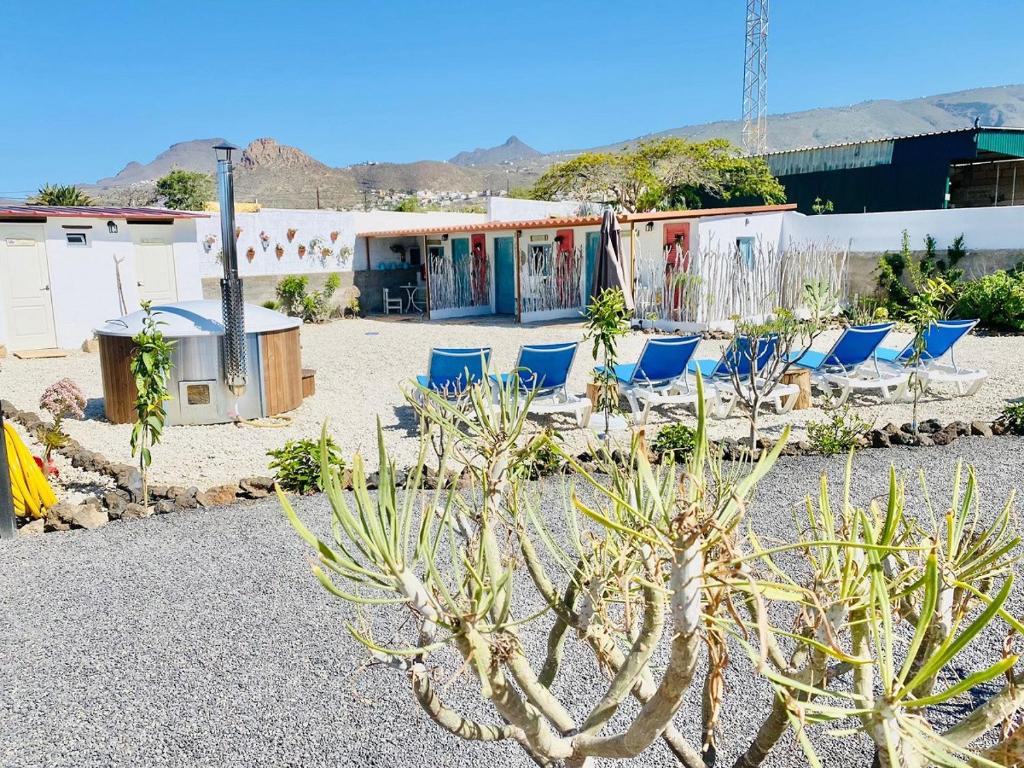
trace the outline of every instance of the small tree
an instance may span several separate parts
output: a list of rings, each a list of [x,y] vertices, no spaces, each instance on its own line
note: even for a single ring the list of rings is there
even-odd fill
[[[804,302],[810,314],[809,320],[800,320],[789,310],[778,308],[772,318],[758,322],[736,321],[736,337],[726,356],[735,395],[748,409],[750,449],[757,447],[759,411],[798,359],[807,352],[826,327],[825,321],[835,306],[835,297],[825,283],[809,283],[804,286]]]
[[[142,482],[143,505],[148,507],[148,469],[152,462],[151,447],[160,441],[166,417],[165,403],[170,397],[166,384],[172,365],[171,358],[174,342],[165,339],[159,326],[163,324],[152,310],[151,301],[141,303],[144,312],[143,329],[132,338],[135,347],[130,366],[137,392],[135,408],[137,418],[131,434],[130,443],[132,456],[138,456]]]
[[[86,194],[74,185],[54,185],[46,184],[38,190],[37,194],[28,201],[33,205],[68,206],[92,206],[94,202],[91,197]]]
[[[602,367],[594,372],[593,379],[598,386],[598,401],[594,406],[604,412],[606,441],[608,437],[610,416],[618,407],[618,391],[614,369],[617,359],[617,340],[629,332],[628,313],[622,291],[616,288],[603,290],[587,307],[584,339],[592,341],[592,352],[594,359],[602,361]]]
[[[918,432],[918,407],[919,399],[924,390],[926,382],[920,371],[922,359],[926,344],[926,334],[930,326],[944,316],[943,307],[953,292],[951,286],[941,277],[925,279],[918,292],[910,298],[910,303],[905,316],[914,328],[913,352],[906,364],[911,370],[910,379],[910,387],[913,397],[912,424],[915,437]]]
[[[394,210],[398,212],[421,212],[423,209],[419,200],[416,196],[408,196],[402,200],[396,205]]]
[[[207,174],[195,171],[190,171],[182,169],[174,169],[157,181],[155,198],[150,202],[159,203],[170,209],[195,211],[203,209],[207,201],[211,200],[213,193],[213,186],[211,177]]]

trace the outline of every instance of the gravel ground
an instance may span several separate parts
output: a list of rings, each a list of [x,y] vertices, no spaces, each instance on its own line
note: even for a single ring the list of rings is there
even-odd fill
[[[581,339],[583,330],[579,322],[521,326],[490,318],[480,321],[421,322],[368,319],[341,321],[302,328],[303,365],[317,369],[317,393],[290,415],[292,421],[284,428],[237,427],[232,425],[174,427],[166,430],[162,443],[154,448],[153,482],[208,487],[267,472],[266,450],[279,447],[288,439],[318,436],[325,420],[345,455],[361,449],[372,469],[376,463],[375,424],[380,417],[389,446],[401,463],[413,463],[417,449],[415,417],[403,399],[399,384],[425,371],[431,346],[492,346],[494,368],[511,369],[521,344]],[[132,463],[129,448],[130,425],[110,425],[103,420],[102,387],[97,356],[73,351],[67,358],[31,360],[6,359],[0,367],[0,394],[22,409],[35,408],[43,388],[64,375],[75,379],[90,400],[86,421],[68,423],[68,432],[86,447],[100,452],[112,460]],[[988,370],[990,379],[974,397],[956,399],[927,396],[920,407],[922,416],[944,420],[990,420],[999,414],[1007,399],[1019,397],[1024,373],[1024,337],[969,337],[959,345],[960,363]],[[859,415],[880,426],[890,421],[901,424],[911,419],[908,404],[884,405],[868,395],[857,400]],[[826,418],[818,407],[781,416],[762,415],[762,433],[776,436],[787,423],[795,426],[794,439],[801,439],[806,422]],[[593,362],[588,345],[581,345],[570,382],[572,391],[583,394]],[[730,419],[710,423],[711,437],[746,435],[748,426],[739,408]],[[583,449],[587,434],[567,418],[554,416],[570,446]],[[636,332],[621,341],[621,360],[636,360],[647,336]],[[717,358],[727,342],[705,340],[697,351],[700,357]],[[652,416],[653,428],[669,419],[694,419],[678,410]],[[902,347],[911,337],[893,333],[887,345]],[[829,332],[816,345],[827,349],[839,332]]]
[[[397,672],[363,666],[365,655],[345,633],[344,622],[358,619],[350,607],[327,594],[309,574],[307,549],[289,528],[274,500],[256,506],[185,512],[89,531],[73,531],[0,543],[0,712],[0,766],[167,766],[409,766],[532,765],[515,746],[468,744],[439,731],[420,711]],[[895,449],[867,452],[857,458],[853,494],[859,504],[883,492],[890,461],[907,477],[911,509],[923,512],[914,478],[922,464],[935,500],[948,495],[954,461],[962,454],[978,468],[984,510],[991,511],[1024,482],[1019,438],[967,438],[950,447],[921,450]],[[842,477],[843,461],[806,457],[783,460],[760,486],[749,518],[763,537],[786,540],[792,529],[792,511],[824,471],[836,482]],[[728,673],[728,706],[722,714],[721,765],[729,765],[752,733],[771,698],[763,685],[751,683],[738,652]],[[561,697],[583,711],[596,699],[602,682],[585,652],[572,643],[557,688]],[[858,739],[836,741],[818,733],[825,765],[870,765],[870,750]],[[465,674],[455,675],[445,695],[471,714],[483,712]],[[993,632],[964,651],[959,666],[966,672],[997,651],[1001,638]],[[300,501],[299,512],[315,529],[325,529],[327,507],[322,496]],[[786,738],[768,762],[776,768],[805,764],[798,749]],[[681,730],[695,738],[699,708],[692,695],[677,720]],[[559,493],[549,483],[544,486],[545,511],[558,535]],[[671,765],[658,744],[630,765]],[[523,631],[528,653],[537,654],[544,634],[528,626]],[[1009,608],[1019,616],[1023,606],[1018,588]],[[528,604],[521,595],[515,612],[523,616]]]

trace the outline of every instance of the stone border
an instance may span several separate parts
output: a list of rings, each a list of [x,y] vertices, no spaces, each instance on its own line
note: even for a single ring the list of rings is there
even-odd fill
[[[149,510],[142,506],[142,475],[136,466],[112,462],[99,453],[84,448],[70,437],[67,444],[57,451],[75,467],[112,478],[115,488],[76,505],[61,502],[49,510],[45,518],[29,521],[18,529],[27,534],[76,528],[95,529],[112,520],[133,520],[183,509],[206,508],[265,498],[274,491],[274,479],[264,476],[243,478],[234,484],[215,486],[203,491],[194,486],[150,485],[149,492],[151,504]],[[33,432],[44,423],[37,413],[20,410],[7,400],[0,400],[0,406],[6,418]]]
[[[197,486],[151,485],[149,489],[151,504],[149,510],[142,506],[142,476],[135,466],[111,462],[99,453],[84,449],[75,439],[70,439],[59,452],[77,468],[101,474],[113,479],[115,488],[75,506],[61,502],[48,511],[48,516],[22,524],[18,531],[27,534],[66,530],[73,528],[96,529],[113,520],[133,520],[180,510],[224,506],[266,498],[274,492],[274,478],[266,476],[243,477],[237,483],[215,486],[201,492]],[[970,436],[990,437],[1013,433],[1003,420],[943,423],[933,418],[920,422],[916,438],[910,422],[899,426],[893,423],[869,430],[858,440],[858,449],[887,448],[895,446],[926,447],[949,445],[961,437]],[[724,438],[709,445],[728,461],[750,459],[750,450],[739,438]],[[44,423],[37,413],[19,410],[8,401],[0,399],[0,405],[5,417],[32,431]],[[782,456],[821,455],[805,440],[789,442],[781,451]],[[437,482],[433,471],[427,467],[423,482],[424,488],[435,489]],[[366,475],[367,490],[377,490],[380,474],[375,471]],[[594,455],[584,450],[575,458],[584,466],[593,466]],[[400,485],[405,484],[412,468],[396,470],[396,479]],[[757,452],[774,447],[774,441],[758,439]],[[451,482],[468,487],[468,470],[458,477]],[[346,470],[342,487],[349,491],[352,487],[350,470]],[[627,457],[619,450],[613,450],[612,459],[621,463]],[[565,464],[545,474],[552,475],[565,470]]]

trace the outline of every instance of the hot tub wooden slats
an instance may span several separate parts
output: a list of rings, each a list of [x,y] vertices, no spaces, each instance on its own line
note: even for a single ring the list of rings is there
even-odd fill
[[[272,416],[290,411],[298,407],[303,400],[301,353],[299,328],[260,333],[263,383],[265,402],[264,407],[267,414]]]
[[[99,340],[99,356],[103,383],[105,415],[109,421],[116,424],[134,422],[136,414],[134,406],[137,392],[130,370],[130,362],[134,349],[134,343],[130,337],[121,337],[100,335]]]

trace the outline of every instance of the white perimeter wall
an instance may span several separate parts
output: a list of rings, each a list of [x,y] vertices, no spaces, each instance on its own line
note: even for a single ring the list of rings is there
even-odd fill
[[[240,276],[334,272],[367,268],[365,240],[355,238],[358,232],[422,228],[483,222],[488,218],[483,214],[445,212],[405,213],[385,211],[347,212],[286,209],[264,209],[257,213],[236,213],[236,226],[242,228],[237,242]],[[223,273],[218,254],[222,247],[219,214],[214,214],[208,219],[199,221],[197,232],[201,249],[201,277],[218,277]],[[380,241],[371,241],[371,269],[384,261],[395,261],[399,258]],[[328,258],[319,258],[310,252],[309,243],[318,237],[332,252]],[[279,259],[276,255],[276,244],[284,246],[284,255]],[[268,247],[263,246],[260,236],[264,231],[269,238]],[[288,229],[297,229],[292,242],[287,241]],[[305,245],[308,251],[303,257],[298,256],[299,245]],[[254,259],[250,262],[246,256],[248,248],[254,248]],[[348,249],[348,259],[341,258],[343,249]],[[337,239],[331,243],[330,234],[337,231]],[[207,246],[208,237],[214,241]]]
[[[1024,207],[1016,206],[874,213],[807,215],[789,211],[785,215],[783,237],[787,239],[820,241],[830,238],[844,246],[849,243],[851,252],[899,251],[901,245],[902,230],[907,229],[913,250],[922,250],[926,234],[935,237],[941,253],[959,234],[964,234],[967,250],[1024,249]]]
[[[584,215],[597,215],[601,213],[601,207],[595,204],[576,201],[568,201],[554,202],[502,197],[488,197],[487,202],[487,216],[490,221],[517,221],[554,217],[562,217]]]

